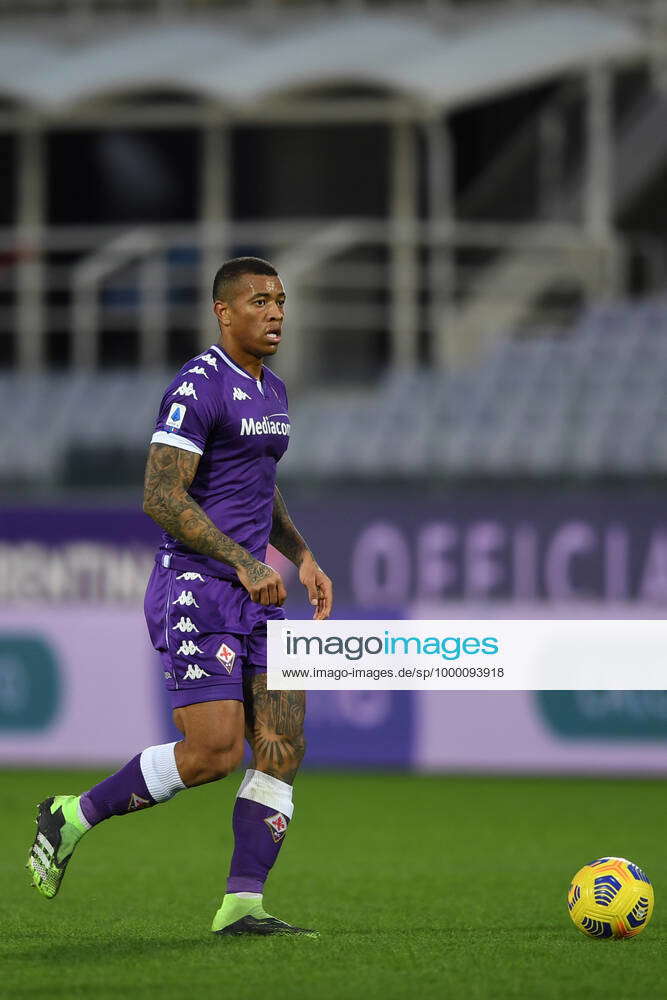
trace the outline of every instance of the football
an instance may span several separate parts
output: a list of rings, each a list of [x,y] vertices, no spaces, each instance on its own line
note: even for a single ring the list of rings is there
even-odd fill
[[[614,857],[604,857],[590,862],[580,869],[573,878],[568,891],[568,907],[571,918],[578,930],[590,937],[601,939],[616,939],[636,936],[645,928],[651,919],[654,903],[653,887],[648,877],[640,867],[624,858]]]

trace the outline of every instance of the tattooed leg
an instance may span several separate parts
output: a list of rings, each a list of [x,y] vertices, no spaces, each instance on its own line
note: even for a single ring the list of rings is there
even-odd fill
[[[266,674],[261,672],[248,680],[245,688],[246,736],[253,752],[252,763],[243,780],[236,799],[233,817],[233,825],[235,845],[227,887],[227,894],[248,893],[262,893],[267,876],[276,860],[293,812],[292,784],[304,753],[303,727],[305,710],[305,696],[303,692],[268,692],[266,686]]]
[[[292,785],[305,752],[304,724],[305,712],[305,691],[267,691],[266,673],[257,673],[244,684],[246,715],[246,738],[253,752],[252,768]]]

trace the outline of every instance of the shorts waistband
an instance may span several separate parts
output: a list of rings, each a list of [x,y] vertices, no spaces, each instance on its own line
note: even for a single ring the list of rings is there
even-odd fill
[[[158,551],[155,556],[155,562],[163,567],[167,568],[200,573],[206,576],[210,576],[231,582],[238,581],[238,577],[232,567],[229,567],[227,573],[221,564],[220,571],[216,567],[212,568],[207,564],[205,565],[195,560],[180,555],[176,553],[169,553],[162,551]]]

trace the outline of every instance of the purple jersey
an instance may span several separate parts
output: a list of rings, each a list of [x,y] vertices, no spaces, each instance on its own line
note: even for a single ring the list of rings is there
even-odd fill
[[[197,472],[188,492],[218,528],[258,559],[264,562],[271,528],[277,463],[287,448],[290,430],[286,389],[281,379],[264,366],[261,379],[256,380],[231,360],[219,346],[214,346],[185,364],[165,392],[151,443],[168,444],[201,455]],[[185,570],[189,569],[230,580],[238,580],[235,571],[231,566],[193,551],[164,531],[159,556],[163,565]]]

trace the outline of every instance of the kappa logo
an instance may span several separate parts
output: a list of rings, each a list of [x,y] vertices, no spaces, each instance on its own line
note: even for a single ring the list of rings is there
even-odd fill
[[[224,666],[228,673],[231,674],[236,656],[236,652],[230,648],[227,644],[223,642],[216,653],[216,657],[220,663]]]
[[[198,398],[192,382],[184,381],[177,389],[172,392],[172,395],[178,395],[186,397],[192,396],[196,401]]]
[[[240,388],[238,387],[234,387],[232,397],[235,400],[249,400],[251,397]]]
[[[195,366],[187,371],[187,374],[193,374],[202,375],[208,380],[209,376],[207,372],[203,367],[199,366]]]
[[[216,357],[209,353],[208,353],[201,356],[199,360],[205,361],[206,363],[214,368],[217,373],[218,369],[218,362]]]
[[[166,420],[166,425],[169,430],[175,430],[180,429],[185,415],[187,411],[187,407],[178,403],[173,403]]]
[[[176,654],[180,656],[192,656],[198,654],[203,654],[203,651],[191,640],[183,640]]]
[[[191,590],[182,590],[178,598],[172,602],[172,605],[189,606],[199,607]]]
[[[191,581],[198,580],[205,583],[203,576],[198,573],[194,572],[183,572],[175,578],[178,580],[182,580]]]
[[[264,819],[264,821],[270,829],[273,839],[276,843],[280,842],[283,838],[286,832],[288,824],[286,817],[279,812]]]
[[[132,793],[127,807],[127,811],[134,811],[149,806],[150,804],[149,800],[142,797],[135,793]]]
[[[178,623],[173,626],[171,630],[177,630],[181,632],[199,632],[199,629],[194,624],[189,617],[181,617]]]
[[[188,664],[188,668],[183,675],[183,680],[198,680],[204,677],[209,677],[210,675],[197,664]]]

